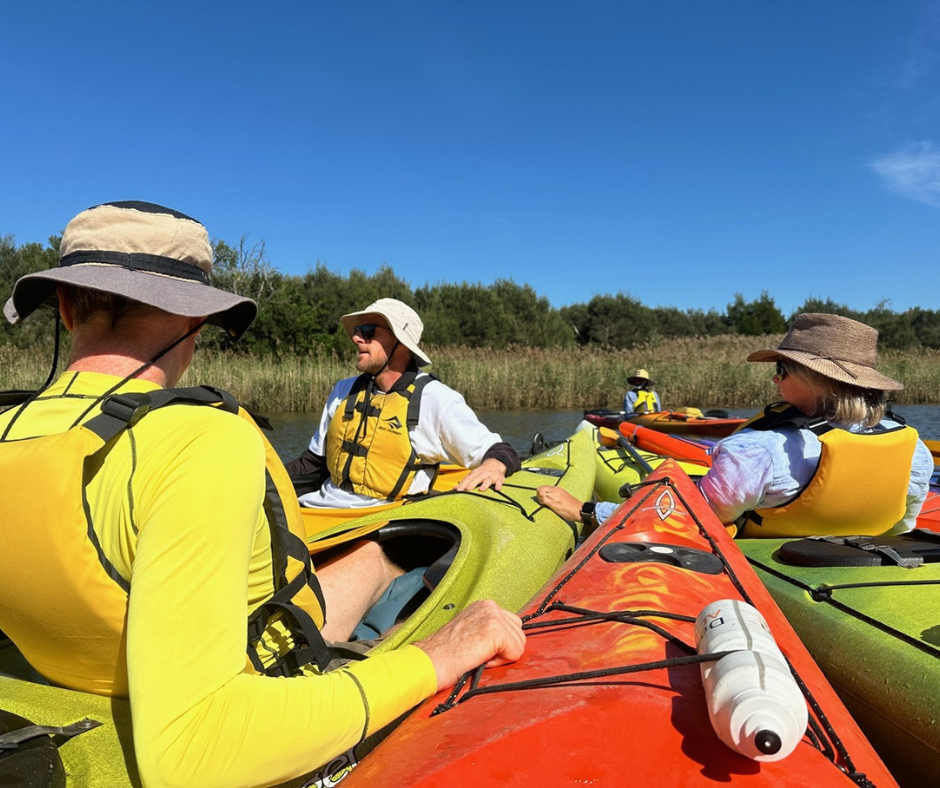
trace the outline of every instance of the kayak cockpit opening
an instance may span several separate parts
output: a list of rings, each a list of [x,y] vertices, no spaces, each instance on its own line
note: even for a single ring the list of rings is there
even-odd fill
[[[449,523],[435,519],[394,519],[367,537],[381,545],[388,559],[405,572],[366,615],[354,632],[355,639],[370,639],[382,635],[392,627],[403,622],[414,614],[446,576],[458,552],[461,540],[460,529]],[[328,559],[334,551],[342,551],[346,545],[342,545],[317,555],[319,559]]]

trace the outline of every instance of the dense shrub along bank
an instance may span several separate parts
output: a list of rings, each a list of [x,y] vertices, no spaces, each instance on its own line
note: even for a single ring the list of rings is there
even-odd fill
[[[234,246],[215,240],[214,285],[254,298],[260,305],[259,317],[240,343],[231,346],[221,332],[206,332],[201,341],[204,349],[262,357],[290,359],[297,356],[338,354],[349,358],[351,346],[339,324],[341,314],[360,309],[381,296],[396,297],[414,306],[425,321],[425,343],[441,347],[503,350],[511,347],[617,351],[643,348],[644,344],[681,338],[718,337],[726,335],[757,336],[785,332],[787,321],[767,292],[751,302],[736,292],[723,311],[681,310],[674,307],[648,307],[626,293],[597,294],[587,303],[555,308],[529,285],[501,279],[490,285],[466,282],[429,284],[414,289],[387,266],[370,275],[356,269],[343,276],[318,263],[303,275],[284,275],[267,260],[263,243],[250,245],[244,237]],[[881,305],[867,311],[856,311],[833,301],[810,297],[790,318],[800,311],[836,312],[866,322],[879,330],[882,349],[940,348],[940,311],[915,308],[899,314]],[[59,238],[52,236],[46,246],[34,243],[17,246],[10,235],[0,237],[0,297],[7,298],[17,276],[57,265]],[[52,347],[53,321],[49,315],[38,315],[13,328],[0,321],[0,344],[43,351]]]

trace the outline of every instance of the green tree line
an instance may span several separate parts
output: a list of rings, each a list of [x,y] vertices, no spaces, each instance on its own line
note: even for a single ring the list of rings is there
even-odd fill
[[[806,311],[836,313],[857,319],[879,329],[882,348],[940,348],[940,311],[915,308],[898,313],[881,304],[867,311],[853,310],[842,304],[812,297],[786,318],[766,291],[750,302],[737,292],[724,311],[649,307],[627,293],[597,294],[586,303],[555,308],[529,285],[502,278],[490,285],[464,282],[413,287],[386,265],[371,275],[355,268],[347,275],[335,273],[319,262],[302,276],[282,273],[269,262],[263,242],[251,245],[244,236],[234,245],[215,239],[213,285],[250,297],[259,302],[260,315],[244,338],[232,347],[221,332],[206,332],[201,340],[203,347],[260,356],[274,356],[349,353],[351,348],[338,320],[342,314],[360,309],[380,297],[395,297],[413,306],[425,322],[424,342],[430,345],[502,349],[512,346],[542,348],[586,346],[604,349],[629,349],[660,338],[704,337],[734,334],[752,336],[783,333],[795,315]],[[12,235],[0,236],[0,297],[7,299],[18,276],[58,265],[59,236],[52,236],[46,245],[31,242],[17,246]],[[2,321],[0,344],[40,349],[51,345],[54,327],[51,309],[48,319],[33,317],[14,328]]]

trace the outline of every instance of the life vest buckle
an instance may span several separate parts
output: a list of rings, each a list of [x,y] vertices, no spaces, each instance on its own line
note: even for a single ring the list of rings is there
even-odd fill
[[[129,425],[134,424],[150,410],[151,402],[148,397],[140,398],[126,394],[113,394],[104,400],[101,407],[102,412],[122,420]]]

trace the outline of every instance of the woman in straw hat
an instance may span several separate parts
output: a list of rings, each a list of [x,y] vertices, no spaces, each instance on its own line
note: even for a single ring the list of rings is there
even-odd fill
[[[886,415],[887,393],[904,388],[902,384],[875,371],[877,330],[838,314],[799,314],[778,348],[754,351],[747,361],[776,363],[774,379],[780,398],[740,431],[716,444],[711,471],[700,481],[700,489],[713,510],[725,524],[736,523],[745,536],[801,536],[817,534],[882,534],[892,529],[900,531],[912,528],[927,493],[933,466],[931,454],[912,429],[892,415]]]
[[[750,362],[776,362],[774,380],[781,398],[738,432],[718,442],[714,450],[712,469],[698,482],[703,495],[722,523],[735,525],[747,537],[779,537],[824,534],[882,534],[893,529],[899,532],[912,529],[929,488],[933,465],[932,456],[915,431],[893,416],[886,415],[887,392],[903,389],[902,384],[875,371],[877,330],[856,321],[831,314],[800,314],[778,348],[755,351],[746,358]],[[563,517],[601,523],[617,508],[613,503],[584,504],[552,487],[538,489],[538,499]]]
[[[625,393],[623,409],[626,414],[636,413],[648,413],[662,410],[658,393],[652,389],[653,384],[646,369],[640,368],[633,375],[628,377],[627,382],[633,387]]]

